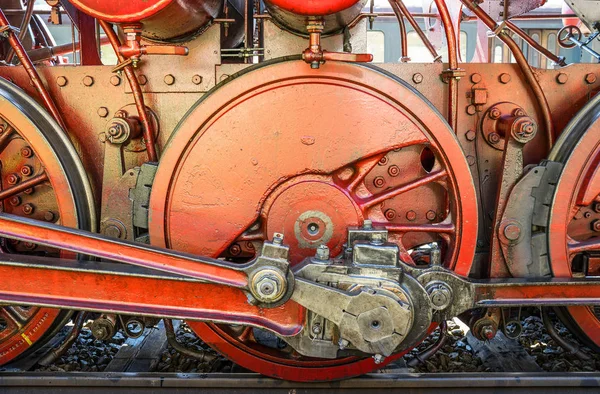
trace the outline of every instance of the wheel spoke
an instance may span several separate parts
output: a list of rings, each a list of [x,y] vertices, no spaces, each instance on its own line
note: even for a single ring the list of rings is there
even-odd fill
[[[443,169],[436,172],[433,172],[426,176],[383,192],[366,199],[362,199],[359,204],[362,209],[366,209],[402,194],[423,186],[447,176],[447,171]]]
[[[23,322],[22,318],[19,313],[15,311],[12,307],[5,307],[3,308],[5,317],[9,318],[20,330],[23,326]]]
[[[9,198],[26,190],[49,180],[48,176],[45,172],[32,178],[22,182],[19,184],[4,190],[0,191],[0,201]]]
[[[585,241],[575,241],[571,239],[569,240],[568,247],[569,254],[572,255],[581,253],[585,252],[600,251],[600,238],[595,238]]]
[[[387,153],[383,153],[366,159],[361,161],[356,164],[355,168],[355,172],[353,176],[349,182],[346,186],[346,189],[350,192],[354,192],[360,183],[364,181],[365,178],[371,171]]]

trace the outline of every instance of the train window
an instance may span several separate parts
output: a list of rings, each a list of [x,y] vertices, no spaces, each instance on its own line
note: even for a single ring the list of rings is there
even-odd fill
[[[412,62],[420,62],[427,63],[433,60],[429,51],[425,46],[415,31],[412,31],[407,34],[408,48],[408,54]],[[461,31],[460,36],[460,49],[461,59],[465,60],[467,56],[468,42],[467,32]],[[448,57],[447,45],[445,45],[438,50],[438,53],[442,55],[442,60],[447,63]]]
[[[503,46],[501,45],[496,45],[494,46],[493,63],[502,63],[503,61]]]
[[[367,52],[373,55],[374,58],[373,63],[383,63],[385,60],[385,35],[383,31],[373,30],[368,30],[367,33]]]
[[[530,47],[527,48],[528,54],[528,61],[531,66],[536,67],[541,67],[540,56],[539,52]],[[530,36],[536,43],[541,44],[541,36],[539,31],[530,31],[529,34]]]

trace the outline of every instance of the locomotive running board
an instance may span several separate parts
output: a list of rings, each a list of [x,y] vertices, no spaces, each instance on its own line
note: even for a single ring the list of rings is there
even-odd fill
[[[95,234],[0,213],[0,236],[32,242],[92,256],[119,261],[118,263],[53,259],[44,257],[7,254],[0,256],[0,303],[19,305],[32,305],[133,315],[145,315],[248,325],[267,329],[284,336],[293,336],[302,330],[306,313],[301,304],[306,305],[304,298],[310,299],[310,292],[331,292],[328,299],[332,309],[341,291],[316,284],[291,275],[287,278],[291,294],[275,305],[262,305],[253,300],[248,284],[251,276],[248,272],[262,267],[264,255],[244,265],[236,265],[225,262],[112,239]],[[438,319],[455,316],[469,309],[487,307],[553,305],[557,306],[578,305],[600,305],[600,279],[554,279],[550,280],[514,279],[475,281],[460,277],[440,267],[425,269],[403,266],[402,271],[416,279],[425,288],[434,283],[442,283],[450,287],[456,296],[450,308],[437,315]],[[287,247],[268,243],[276,251]],[[266,261],[270,265],[277,264],[277,258]]]

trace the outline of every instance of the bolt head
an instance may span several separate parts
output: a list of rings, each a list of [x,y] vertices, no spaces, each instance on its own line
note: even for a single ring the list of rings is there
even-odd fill
[[[44,215],[44,219],[49,222],[54,222],[55,220],[56,215],[51,211],[47,211]]]
[[[27,215],[31,215],[34,211],[34,208],[32,204],[24,204],[22,208],[23,213]]]
[[[415,73],[413,76],[413,81],[415,84],[419,84],[422,83],[424,78],[422,74],[418,73]]]
[[[28,176],[32,175],[33,171],[32,167],[28,165],[24,165],[21,169],[20,171],[23,176]]]
[[[475,73],[471,75],[471,81],[472,83],[477,84],[481,82],[482,80],[481,74]]]
[[[499,143],[501,139],[499,135],[496,133],[490,133],[488,136],[490,143],[494,144],[498,144]]]
[[[477,111],[476,107],[473,105],[468,105],[466,109],[467,114],[473,116],[471,115],[475,115]]]
[[[115,86],[119,86],[121,83],[121,78],[117,75],[113,75],[112,77],[111,75],[110,81],[111,85]]]
[[[398,166],[394,165],[393,165],[388,168],[388,173],[391,177],[395,177],[399,175],[400,174],[400,170]]]
[[[328,246],[326,245],[320,245],[317,249],[315,258],[322,261],[326,261],[329,260],[330,256],[330,250]]]
[[[192,78],[192,83],[194,83],[196,85],[200,85],[202,83],[203,79],[203,77],[199,75],[194,75]]]
[[[473,141],[476,137],[476,132],[474,130],[470,130],[466,132],[465,136],[468,141]]]
[[[416,220],[417,216],[416,212],[411,210],[407,212],[406,217],[407,220],[412,221]]]
[[[443,310],[449,307],[452,301],[452,292],[450,288],[446,284],[442,283],[434,283],[432,286],[428,286],[427,290],[429,294],[430,300],[434,309],[439,310]]]
[[[90,76],[85,76],[83,80],[83,82],[84,86],[89,87],[91,87],[94,83],[94,78]]]
[[[595,220],[592,224],[592,230],[596,232],[600,232],[600,220]]]
[[[493,120],[496,120],[500,118],[502,114],[500,110],[497,108],[495,107],[491,109],[489,113],[489,118]]]
[[[384,214],[387,220],[390,221],[394,220],[395,219],[397,215],[395,210],[391,209],[387,209]]]
[[[508,74],[506,73],[504,73],[499,76],[499,81],[503,84],[507,84],[511,81],[512,77]]]
[[[11,185],[17,184],[20,180],[20,176],[16,174],[9,174],[7,177],[7,182]]]
[[[169,85],[169,86],[174,84],[175,82],[175,77],[171,74],[167,74],[166,76],[165,74],[164,80],[165,84]]]
[[[59,76],[56,81],[59,87],[65,87],[68,83],[68,82],[67,78],[63,76]]]
[[[588,73],[585,78],[586,83],[589,84],[594,84],[597,80],[597,78],[595,74],[593,73]]]
[[[556,79],[559,84],[563,84],[567,83],[569,77],[568,76],[566,73],[559,73],[556,78]]]
[[[104,107],[99,107],[97,113],[101,118],[106,118],[108,116],[109,112],[108,108]]]
[[[434,221],[436,219],[437,215],[435,211],[431,210],[427,212],[426,215],[427,220],[432,221]]]
[[[595,203],[594,206],[594,210],[596,213],[600,213],[600,203]]]
[[[386,183],[384,178],[380,176],[379,176],[375,178],[373,182],[373,185],[378,188],[381,188],[386,185],[384,184]]]
[[[511,241],[517,241],[519,238],[521,234],[521,229],[519,225],[514,223],[512,223],[507,225],[504,229],[504,234],[507,239]]]
[[[312,330],[313,334],[318,335],[322,332],[322,329],[320,324],[319,323],[315,323],[312,327]]]
[[[372,221],[367,219],[365,221],[364,219],[363,225],[363,229],[372,229]]]

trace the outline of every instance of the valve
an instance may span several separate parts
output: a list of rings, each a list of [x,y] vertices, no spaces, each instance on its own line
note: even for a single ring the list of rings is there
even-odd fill
[[[341,52],[331,52],[323,50],[321,44],[321,37],[324,27],[323,19],[309,19],[307,26],[307,30],[309,34],[309,47],[302,53],[303,60],[310,65],[312,69],[319,69],[321,64],[327,61],[336,61],[357,63],[373,61],[373,55],[369,54],[357,54]]]
[[[119,71],[130,64],[136,68],[142,55],[164,55],[187,56],[189,53],[189,49],[183,46],[169,45],[147,45],[141,44],[141,34],[142,30],[140,24],[122,25],[123,31],[126,37],[126,41],[124,45],[120,46],[118,50],[120,55],[128,59],[113,69],[113,73]]]

